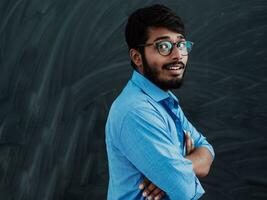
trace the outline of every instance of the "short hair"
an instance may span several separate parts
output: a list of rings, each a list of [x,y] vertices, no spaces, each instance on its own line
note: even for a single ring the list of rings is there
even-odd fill
[[[129,16],[128,21],[126,25],[125,32],[125,37],[129,50],[133,48],[140,51],[143,56],[143,48],[137,46],[141,44],[145,44],[148,38],[148,28],[157,27],[162,27],[181,34],[185,37],[185,29],[184,24],[181,18],[175,14],[175,12],[169,8],[163,5],[157,4],[151,6],[138,9]],[[131,60],[131,64],[135,69],[136,67],[135,65]]]

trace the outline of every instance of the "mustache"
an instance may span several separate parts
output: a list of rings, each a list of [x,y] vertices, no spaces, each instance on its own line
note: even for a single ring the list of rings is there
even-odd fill
[[[168,68],[173,65],[181,65],[181,66],[184,70],[185,66],[185,64],[183,62],[179,61],[174,61],[176,62],[167,63],[163,65],[163,68]]]

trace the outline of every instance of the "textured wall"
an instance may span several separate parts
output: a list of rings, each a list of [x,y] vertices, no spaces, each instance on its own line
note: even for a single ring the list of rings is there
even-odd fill
[[[61,200],[106,199],[108,175],[104,138],[104,125],[110,105],[130,76],[131,72],[123,31],[127,17],[135,8],[157,2],[164,2],[175,10],[183,17],[187,26],[190,40],[195,42],[184,87],[176,93],[179,97],[183,108],[188,117],[199,130],[203,132],[214,146],[216,153],[216,159],[209,176],[202,181],[207,193],[202,199],[254,199],[267,199],[267,103],[267,71],[266,67],[267,57],[266,47],[267,41],[267,2],[263,0],[204,0],[200,1],[186,0],[144,1],[116,0],[110,1],[95,0],[0,0],[0,200]]]

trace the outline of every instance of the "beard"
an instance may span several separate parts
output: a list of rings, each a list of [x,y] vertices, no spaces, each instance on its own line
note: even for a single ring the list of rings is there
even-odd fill
[[[168,80],[160,79],[160,73],[156,68],[149,65],[145,57],[146,56],[143,56],[143,60],[144,76],[156,85],[163,90],[167,90],[176,89],[180,88],[183,84],[184,77],[186,70],[186,65],[182,62],[181,61],[164,64],[162,67],[162,69],[166,69],[171,65],[177,64],[181,65],[184,70],[183,74],[181,78],[177,77],[173,77],[172,79]]]

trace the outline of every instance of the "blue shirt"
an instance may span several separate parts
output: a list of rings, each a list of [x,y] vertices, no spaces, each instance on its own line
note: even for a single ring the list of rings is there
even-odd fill
[[[131,79],[121,93],[113,103],[111,107],[106,125],[106,144],[108,157],[109,173],[108,200],[120,200],[145,199],[142,196],[142,190],[139,189],[139,185],[143,180],[145,176],[167,194],[164,199],[181,200],[197,199],[203,195],[204,191],[200,183],[193,170],[192,162],[185,158],[184,135],[184,131],[190,132],[190,136],[193,138],[195,147],[203,146],[207,148],[214,158],[214,152],[212,146],[207,142],[206,138],[201,135],[187,119],[182,111],[178,100],[170,91],[166,93],[135,70]]]

